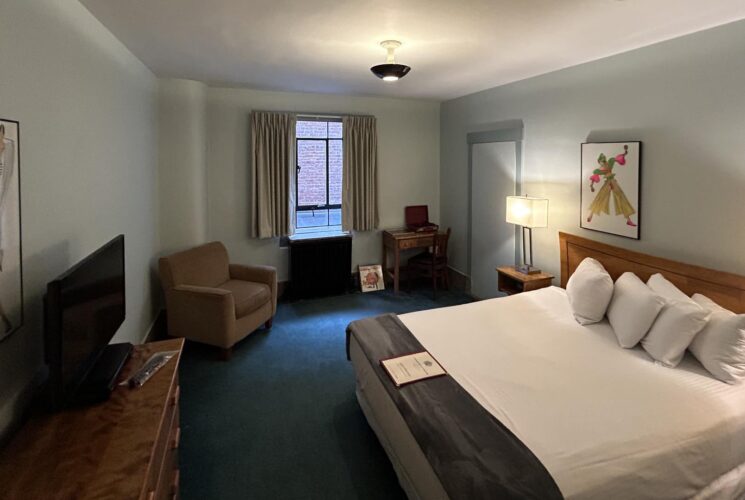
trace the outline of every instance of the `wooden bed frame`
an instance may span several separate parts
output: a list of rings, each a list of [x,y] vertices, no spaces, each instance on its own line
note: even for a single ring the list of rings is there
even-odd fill
[[[645,282],[652,274],[660,273],[688,295],[700,292],[724,307],[737,313],[745,313],[745,276],[738,275],[674,261],[624,249],[566,233],[559,232],[561,262],[561,286],[565,288],[569,278],[582,260],[587,257],[591,257],[599,261],[606,269],[614,280],[627,271],[633,272]]]

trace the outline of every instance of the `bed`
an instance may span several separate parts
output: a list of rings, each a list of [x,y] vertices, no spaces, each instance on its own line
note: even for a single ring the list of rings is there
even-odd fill
[[[450,378],[525,445],[544,466],[565,499],[610,499],[745,498],[745,384],[729,385],[716,380],[690,355],[675,369],[655,365],[642,349],[621,349],[608,322],[582,327],[574,321],[563,288],[574,270],[586,256],[600,260],[614,279],[626,271],[633,271],[644,280],[658,271],[687,294],[702,293],[734,312],[745,313],[745,277],[681,263],[626,250],[560,232],[562,288],[553,287],[509,297],[402,315],[398,319],[447,370]],[[366,356],[354,334],[349,336],[348,352],[356,374],[358,402],[389,457],[404,489],[411,499],[442,499],[458,497],[442,483],[442,465],[420,446],[421,434],[414,433],[379,373],[379,367]]]

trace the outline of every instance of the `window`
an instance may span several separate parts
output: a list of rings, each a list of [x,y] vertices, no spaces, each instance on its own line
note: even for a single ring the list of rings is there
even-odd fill
[[[299,117],[296,126],[296,217],[296,228],[308,231],[319,230],[332,230],[341,228],[342,155],[343,151],[342,140],[342,124],[340,119],[311,119]]]

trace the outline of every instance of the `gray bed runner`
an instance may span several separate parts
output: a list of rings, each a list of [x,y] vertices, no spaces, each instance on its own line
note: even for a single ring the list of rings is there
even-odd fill
[[[393,313],[351,322],[347,329],[347,355],[348,359],[350,335],[354,336],[404,419],[416,441],[424,453],[450,499],[536,499],[547,500],[564,498],[558,487],[549,473],[533,453],[497,419],[486,410],[450,376],[437,377],[396,388],[380,364],[381,359],[425,350],[422,345]]]

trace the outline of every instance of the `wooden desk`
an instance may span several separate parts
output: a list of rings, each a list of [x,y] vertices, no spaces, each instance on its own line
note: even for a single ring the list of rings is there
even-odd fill
[[[180,436],[178,403],[179,397],[178,372],[179,356],[165,364],[142,388],[117,387],[108,401],[97,405],[34,417],[23,426],[0,455],[0,496],[4,499],[125,499],[154,500],[178,498],[178,448]],[[180,352],[184,342],[182,338],[135,346],[132,357],[123,369],[120,379],[127,377],[155,352],[176,350]]]
[[[384,274],[384,278],[389,276],[393,281],[395,294],[399,293],[400,273],[400,250],[419,248],[427,248],[433,246],[435,232],[414,232],[406,230],[383,230],[383,255],[382,266]],[[393,268],[389,269],[387,265],[387,255],[389,250],[393,252]]]

